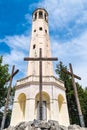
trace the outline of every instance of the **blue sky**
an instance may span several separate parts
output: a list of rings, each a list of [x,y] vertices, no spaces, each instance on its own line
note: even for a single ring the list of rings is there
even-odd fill
[[[9,72],[14,64],[17,67],[14,69],[18,69],[21,71],[15,76],[14,81],[15,81],[26,76],[27,67],[27,63],[24,62],[23,59],[26,55],[27,57],[29,53],[29,47],[31,35],[32,21],[32,13],[37,7],[41,7],[46,9],[48,11],[49,15],[49,29],[50,37],[52,52],[52,56],[57,56],[59,60],[60,61],[61,61],[69,68],[68,63],[72,63],[73,68],[74,72],[82,78],[82,80],[78,81],[83,87],[87,86],[87,0],[25,0],[0,0],[0,55],[3,55],[4,61],[4,63],[8,63],[10,67]]]

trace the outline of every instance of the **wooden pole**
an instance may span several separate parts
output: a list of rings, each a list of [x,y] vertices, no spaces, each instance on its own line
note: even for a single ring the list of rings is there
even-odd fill
[[[28,60],[33,61],[39,61],[39,97],[40,107],[39,105],[40,109],[40,120],[43,120],[43,107],[42,102],[43,104],[42,95],[42,61],[53,61],[51,60],[55,61],[59,59],[55,57],[54,58],[48,57],[49,58],[42,57],[42,50],[40,47],[39,53],[39,57],[33,58],[35,57],[29,57],[31,58],[27,57],[23,59],[26,61],[30,61]]]
[[[72,76],[72,82],[75,96],[77,107],[80,121],[80,124],[83,128],[85,126],[82,113],[80,103],[79,101],[77,89],[74,78],[72,66],[70,63],[69,65]]]
[[[10,78],[9,77],[8,82],[10,80],[9,86],[8,90],[7,97],[4,110],[2,121],[1,126],[1,130],[3,130],[6,118],[7,110],[8,105],[9,101],[10,93],[11,92],[12,80],[14,75],[18,73],[17,72],[20,70],[16,70],[14,73],[15,66],[13,64],[12,71]]]
[[[39,89],[39,93],[40,91],[39,97],[40,109],[40,120],[43,120],[43,107],[42,103],[43,105],[42,98],[42,61],[40,60],[39,65],[39,69],[40,67],[39,72],[39,83],[40,81]],[[40,47],[40,50],[39,55],[40,59],[42,58],[42,51]]]

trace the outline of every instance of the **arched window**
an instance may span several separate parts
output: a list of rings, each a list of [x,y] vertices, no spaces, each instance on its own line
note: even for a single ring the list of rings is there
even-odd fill
[[[46,12],[45,15],[44,14],[45,17],[45,21],[46,19]]]
[[[46,120],[47,118],[47,103],[48,102],[44,101],[42,103],[42,110],[43,120]],[[40,103],[41,102],[37,101],[37,118],[39,121],[40,117]]]
[[[43,100],[42,105],[42,109],[43,113],[42,111],[43,115],[41,116],[43,116],[43,120],[45,120],[49,119],[50,113],[50,99],[49,95],[45,92],[42,92]],[[36,118],[39,119],[40,119],[40,106],[39,97],[39,93],[38,93],[35,98],[36,110]]]
[[[39,18],[41,18],[42,20],[43,16],[43,12],[41,11],[39,11]]]
[[[46,13],[44,14],[45,20],[47,23],[48,21]]]
[[[35,13],[35,21],[37,18],[37,13]]]
[[[33,20],[34,22],[37,18],[37,11],[33,16]]]

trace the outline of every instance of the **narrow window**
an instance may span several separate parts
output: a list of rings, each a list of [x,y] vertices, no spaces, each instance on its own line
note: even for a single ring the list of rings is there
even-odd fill
[[[37,13],[35,13],[33,18],[34,22],[37,18]]]
[[[39,27],[39,30],[42,31],[42,27]]]
[[[45,13],[44,18],[45,16],[45,21],[48,22],[47,15]]]
[[[47,33],[47,30],[45,30],[45,33]]]
[[[37,48],[36,47],[35,43],[33,46],[33,49]]]
[[[35,13],[35,20],[37,17],[37,13]]]
[[[43,18],[43,12],[41,11],[39,11],[39,18]]]
[[[46,19],[46,13],[45,15],[45,21]]]
[[[36,32],[36,29],[33,31]]]

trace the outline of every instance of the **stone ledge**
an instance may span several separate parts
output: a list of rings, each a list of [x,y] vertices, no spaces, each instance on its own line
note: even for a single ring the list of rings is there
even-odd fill
[[[87,130],[87,128],[84,128],[77,125],[71,125],[67,127],[60,125],[59,124],[57,121],[52,120],[48,120],[48,123],[47,121],[33,120],[35,121],[23,122],[22,122],[15,126],[10,126],[7,128],[3,130]]]
[[[17,81],[16,86],[15,88],[18,89],[27,85],[34,84],[32,85],[36,84],[35,85],[37,84],[38,86],[39,82],[39,76],[35,76],[34,74],[34,76],[32,75],[30,76],[29,76]],[[54,85],[60,87],[61,89],[66,90],[64,86],[64,82],[60,80],[54,76],[43,76],[43,79],[42,84],[45,85]]]

